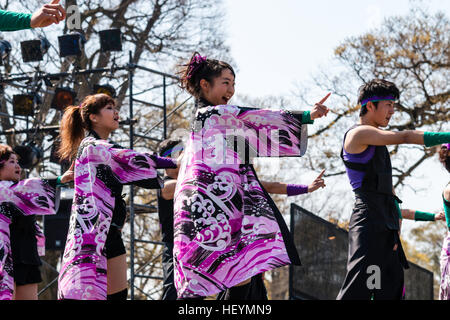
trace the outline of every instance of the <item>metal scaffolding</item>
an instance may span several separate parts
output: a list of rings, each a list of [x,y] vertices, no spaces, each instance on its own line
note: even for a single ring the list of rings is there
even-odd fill
[[[167,84],[167,79],[179,80],[176,76],[134,64],[132,61],[132,53],[130,50],[129,55],[129,63],[121,67],[81,70],[71,72],[50,74],[40,72],[34,76],[22,75],[16,77],[8,78],[0,77],[0,86],[12,85],[16,82],[25,81],[37,81],[47,79],[57,79],[95,73],[113,73],[117,71],[124,70],[128,71],[128,88],[129,108],[128,119],[120,122],[123,125],[129,125],[129,148],[133,149],[136,142],[140,139],[147,139],[159,142],[167,138],[167,119],[177,111],[184,107],[189,98],[185,100],[177,106],[168,114],[167,111],[167,89],[171,84]],[[159,246],[164,243],[157,241],[139,239],[135,237],[135,229],[136,215],[143,213],[153,213],[157,212],[157,207],[148,205],[135,204],[135,195],[134,188],[131,184],[129,187],[129,203],[127,207],[129,212],[130,240],[129,256],[130,266],[130,275],[129,279],[130,295],[131,300],[135,300],[135,289],[146,295],[149,299],[155,292],[147,293],[143,290],[135,285],[136,278],[144,278],[158,280],[162,280],[162,276],[141,273],[144,268],[150,264],[154,263],[161,255],[155,257],[136,270],[136,243],[146,243]],[[133,91],[134,81],[134,74],[136,70],[141,70],[161,77],[163,84],[156,86],[162,88],[162,105],[147,102],[136,98]],[[143,132],[135,132],[136,126],[134,116],[135,103],[141,104],[162,110],[162,118],[157,124]],[[49,132],[54,132],[59,130],[59,126],[50,126],[28,129],[28,117],[21,117],[0,112],[0,117],[8,117],[27,121],[27,129],[23,130],[19,130],[11,129],[0,132],[0,136],[5,135],[24,133]],[[39,291],[38,296],[57,282],[57,277],[50,281]],[[153,131],[163,125],[162,136],[156,137],[150,135]],[[43,264],[58,272],[53,266],[42,260]]]

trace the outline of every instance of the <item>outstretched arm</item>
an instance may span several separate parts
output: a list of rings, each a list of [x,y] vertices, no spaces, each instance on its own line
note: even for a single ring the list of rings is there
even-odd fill
[[[287,184],[286,183],[274,182],[260,181],[266,191],[269,193],[278,194],[285,194],[289,196],[297,195],[301,194],[314,192],[316,190],[321,187],[325,187],[324,181],[322,177],[325,171],[324,169],[315,180],[309,185]]]
[[[27,13],[20,13],[9,11],[0,10],[0,31],[14,31],[27,29],[31,29],[30,23],[32,15]]]
[[[33,28],[40,28],[49,26],[54,23],[57,24],[66,18],[66,13],[62,6],[59,3],[60,0],[52,0],[50,4],[46,4],[39,9],[31,16],[30,27]]]
[[[403,209],[401,210],[402,216],[402,218],[411,220],[420,221],[432,221],[445,220],[445,215],[442,211],[436,214],[417,210],[407,209]]]
[[[424,131],[414,131],[410,130],[400,131],[399,132],[382,130],[369,125],[362,125],[348,132],[345,142],[345,150],[349,153],[359,153],[365,150],[369,145],[380,146],[387,145],[410,144],[424,144]]]
[[[345,150],[349,153],[359,153],[365,150],[368,145],[381,146],[386,145],[413,144],[424,145],[428,147],[444,143],[450,143],[450,132],[427,132],[415,130],[393,131],[382,130],[369,125],[362,125],[349,132],[345,141]]]
[[[9,11],[0,10],[0,31],[14,31],[42,27],[46,27],[54,23],[58,23],[66,18],[66,12],[59,3],[59,0],[52,0],[52,2],[43,6],[32,14],[26,13],[21,13]]]

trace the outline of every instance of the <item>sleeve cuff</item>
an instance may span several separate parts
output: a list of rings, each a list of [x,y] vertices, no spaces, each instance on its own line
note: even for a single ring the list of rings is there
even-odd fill
[[[435,219],[435,215],[431,213],[418,211],[415,211],[414,219],[417,221],[434,221]]]
[[[307,111],[303,112],[301,121],[303,125],[304,124],[313,124],[314,122],[315,121],[311,119],[310,111]]]
[[[444,143],[450,143],[450,132],[424,132],[424,144],[426,147],[430,147],[436,145],[438,145]]]

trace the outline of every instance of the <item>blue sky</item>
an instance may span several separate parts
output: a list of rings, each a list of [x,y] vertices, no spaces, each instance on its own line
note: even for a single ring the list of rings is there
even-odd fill
[[[308,80],[310,75],[316,71],[319,66],[329,63],[333,55],[334,50],[345,38],[362,34],[379,25],[386,16],[402,15],[408,12],[412,2],[408,0],[325,0],[226,0],[226,30],[232,54],[238,70],[236,81],[238,93],[256,97],[268,94],[278,95],[290,93],[295,88],[294,83]],[[425,0],[425,5],[433,12],[440,10],[450,14],[450,0]]]
[[[407,14],[414,2],[421,2],[433,13],[439,10],[450,15],[450,0],[358,0],[318,0],[314,1],[298,0],[226,0],[226,30],[231,51],[237,69],[236,84],[236,95],[241,94],[256,98],[268,95],[278,96],[290,94],[297,89],[295,84],[308,82],[312,74],[318,71],[319,66],[325,66],[331,62],[334,50],[345,38],[359,35],[379,26],[385,17]],[[448,175],[436,159],[428,159],[421,169],[416,171],[410,182],[411,186],[404,189],[401,196],[405,203],[405,207],[420,210],[436,211],[442,208],[441,192],[448,180]],[[313,178],[316,174],[306,173],[306,176]],[[414,221],[406,221],[410,227],[414,225]],[[420,189],[419,193],[412,189]]]

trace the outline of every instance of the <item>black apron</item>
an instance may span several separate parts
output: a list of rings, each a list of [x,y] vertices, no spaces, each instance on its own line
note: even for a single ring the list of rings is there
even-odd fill
[[[345,161],[343,157],[343,148],[340,153],[346,167],[355,170],[365,172],[362,186],[354,191],[355,195],[355,203],[349,226],[349,246],[346,277],[337,298],[341,300],[372,299],[384,299],[388,300],[399,299],[403,298],[404,276],[403,268],[409,268],[407,260],[402,247],[398,233],[400,228],[398,214],[394,201],[402,202],[393,194],[392,169],[389,153],[386,146],[376,146],[374,155],[368,163],[364,164]],[[347,134],[353,127],[344,135],[344,142]],[[399,246],[393,250],[395,244]]]

